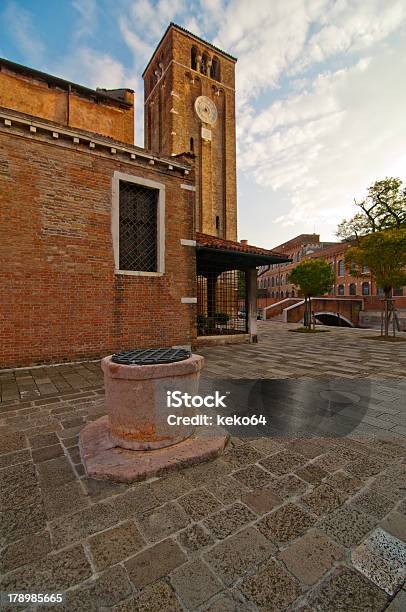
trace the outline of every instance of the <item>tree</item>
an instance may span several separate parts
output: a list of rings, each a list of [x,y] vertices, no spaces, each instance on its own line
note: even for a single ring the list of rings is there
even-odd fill
[[[392,292],[394,288],[406,285],[406,227],[396,228],[373,232],[365,236],[360,237],[356,245],[348,249],[345,255],[346,265],[355,267],[355,276],[362,276],[363,267],[367,266],[377,286],[382,288],[384,292],[384,336],[388,338],[390,320],[393,313],[393,305]]]
[[[304,320],[305,326],[311,329],[311,321],[310,298],[318,295],[322,295],[329,291],[335,280],[335,274],[328,262],[323,259],[309,259],[303,261],[296,266],[290,274],[290,282],[297,286],[303,295],[305,300],[305,315]]]
[[[350,220],[345,219],[338,225],[337,235],[344,240],[350,240],[354,239],[359,240],[359,238],[370,233],[392,228],[397,228],[406,227],[406,187],[402,187],[402,182],[399,178],[387,177],[385,179],[377,181],[370,186],[368,190],[367,197],[363,200],[358,202],[354,200],[355,204],[360,210]]]
[[[246,294],[246,283],[245,272],[240,270],[238,272],[238,298],[245,298]]]

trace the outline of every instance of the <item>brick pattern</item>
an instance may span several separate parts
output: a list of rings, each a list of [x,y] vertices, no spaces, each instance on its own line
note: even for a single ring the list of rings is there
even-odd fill
[[[190,151],[195,157],[196,189],[196,229],[205,233],[233,240],[237,239],[236,162],[235,117],[235,60],[216,52],[202,42],[198,43],[201,53],[206,52],[219,58],[221,78],[219,82],[191,68],[191,48],[197,41],[186,32],[171,26],[156,50],[144,75],[145,125],[146,147],[159,153],[178,155]],[[217,107],[218,117],[214,126],[210,126],[212,141],[204,141],[201,136],[202,123],[195,113],[194,104],[197,97],[202,95],[210,98]],[[219,217],[219,229],[216,228],[216,217]],[[193,151],[191,151],[191,139],[193,139]]]
[[[193,176],[185,177],[183,171],[152,167],[141,160],[129,162],[119,155],[113,156],[59,139],[56,143],[48,135],[30,135],[16,127],[0,129],[0,194],[2,239],[0,249],[0,300],[2,304],[2,321],[0,341],[2,347],[0,367],[94,357],[133,347],[190,344],[194,333],[195,319],[195,306],[181,303],[181,297],[195,295],[195,258],[193,249],[180,245],[180,239],[194,237],[192,213],[194,192],[180,188],[183,183],[193,184]],[[166,189],[165,224],[165,275],[158,277],[115,275],[111,227],[112,179],[115,170],[165,183]]]
[[[222,610],[367,610],[400,609],[405,598],[406,486],[406,431],[400,427],[389,430],[376,428],[357,437],[315,437],[277,436],[247,440],[233,438],[222,457],[149,482],[127,485],[87,479],[78,450],[78,433],[84,424],[106,413],[97,363],[13,371],[14,382],[30,378],[38,386],[47,373],[52,384],[71,385],[68,391],[0,403],[0,591],[53,589],[67,596],[59,610]],[[245,360],[235,355],[235,347],[204,349],[208,365],[204,375],[213,377],[223,368],[234,376],[244,377],[252,346],[244,346]],[[373,382],[374,405],[384,413],[403,415],[404,380],[389,377]],[[271,368],[272,357],[264,358],[264,352],[275,350],[273,341],[262,331],[262,352],[253,365]],[[341,336],[348,350],[352,342],[367,351],[370,343],[353,337],[351,329]],[[297,335],[285,332],[285,355],[298,347],[287,347],[288,338],[295,344]],[[385,365],[375,375],[387,375]]]
[[[7,62],[0,71],[0,94],[1,106],[50,121],[66,127],[71,127],[92,132],[130,144],[134,143],[134,93],[129,90],[123,90],[123,103],[110,99],[90,90],[85,94],[82,88],[72,84],[68,92],[68,84],[55,86],[54,79],[51,75],[43,75],[41,79],[35,74],[29,74],[29,69],[21,70],[11,68]]]

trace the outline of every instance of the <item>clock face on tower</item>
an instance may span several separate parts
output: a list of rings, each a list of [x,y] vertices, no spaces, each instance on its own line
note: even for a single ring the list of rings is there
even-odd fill
[[[206,96],[199,96],[195,101],[195,111],[197,115],[202,122],[211,125],[215,125],[217,118],[217,109],[214,103],[211,99]]]

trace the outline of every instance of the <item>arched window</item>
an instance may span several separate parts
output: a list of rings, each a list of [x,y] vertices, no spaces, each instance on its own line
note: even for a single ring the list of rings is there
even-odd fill
[[[345,267],[344,260],[339,260],[338,263],[338,276],[344,276]]]
[[[281,278],[281,285],[285,284],[284,283],[284,276],[282,273]]]
[[[216,230],[219,230],[220,226],[220,220],[219,216],[216,216]]]
[[[295,293],[293,289],[291,292],[291,296],[292,298],[295,297]]]
[[[349,295],[356,295],[356,285],[355,283],[351,283],[349,286]]]
[[[213,57],[211,66],[210,70],[210,74],[211,78],[216,79],[214,80],[220,81],[220,63],[217,57]]]
[[[190,139],[190,152],[192,152],[193,154],[194,150],[194,140],[192,136]]]
[[[280,295],[282,299],[284,297],[284,293],[282,290]]]
[[[363,265],[365,266],[362,266],[362,273],[365,274],[369,274],[370,272],[370,270],[368,266],[367,265]]]
[[[279,291],[276,291],[276,296],[278,299],[279,295]]]
[[[191,67],[193,70],[197,70],[197,59],[198,51],[197,47],[193,46],[192,45],[191,52]]]
[[[200,70],[201,73],[206,75],[209,76],[210,74],[210,60],[208,55],[205,51],[205,53],[203,53],[201,65]]]
[[[275,293],[276,292],[272,291],[271,296],[273,299],[275,297]]]
[[[343,284],[339,284],[337,290],[338,288],[338,294],[339,296],[343,296],[344,294],[344,286]]]
[[[276,286],[279,286],[279,276],[276,276]]]
[[[271,282],[271,286],[274,287],[275,283],[275,279],[272,275]]]
[[[363,282],[362,285],[362,295],[366,296],[370,295],[370,287],[369,282]]]

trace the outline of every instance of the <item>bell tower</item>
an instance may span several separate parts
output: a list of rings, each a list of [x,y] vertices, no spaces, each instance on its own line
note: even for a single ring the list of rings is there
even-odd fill
[[[196,195],[195,225],[196,231],[231,240],[237,240],[236,163],[235,109],[235,67],[236,59],[171,22],[143,74],[144,84],[145,147],[157,153],[172,156],[188,153],[195,155]]]

